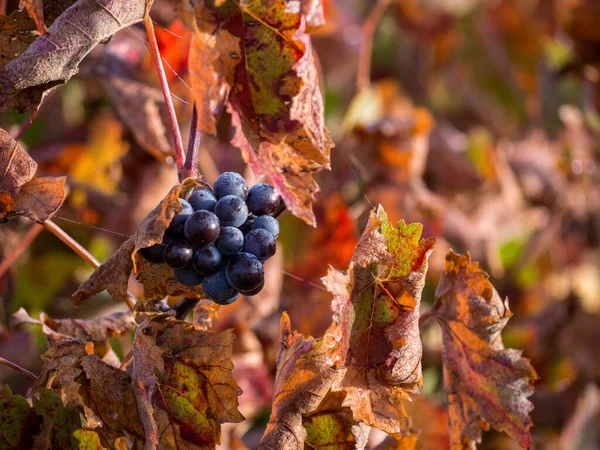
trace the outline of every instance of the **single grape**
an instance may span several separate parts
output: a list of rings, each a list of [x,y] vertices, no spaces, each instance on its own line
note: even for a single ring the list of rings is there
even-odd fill
[[[193,254],[193,248],[186,241],[172,240],[167,246],[164,253],[165,262],[171,267],[175,269],[182,268],[186,266],[192,260]]]
[[[252,291],[264,282],[264,269],[262,264],[254,255],[247,253],[241,253],[232,257],[227,264],[225,271],[229,283],[237,290],[241,292]]]
[[[259,286],[254,289],[249,291],[245,291],[243,294],[245,296],[253,296],[261,292],[264,286],[264,278],[263,281]]]
[[[182,285],[193,287],[201,284],[204,278],[203,274],[200,274],[194,269],[192,265],[188,265],[188,266],[174,270],[175,277],[179,283],[184,284]]]
[[[248,195],[246,201],[249,211],[258,216],[266,215],[270,215],[274,213],[279,205],[280,201],[280,196],[271,185],[263,183],[254,185],[248,192]]]
[[[185,238],[191,245],[199,247],[214,243],[218,237],[220,230],[220,225],[218,217],[210,211],[200,210],[191,214],[185,223],[184,230]]]
[[[225,274],[225,270],[221,270],[215,274],[205,277],[202,283],[203,290],[207,296],[216,303],[222,305],[227,305],[232,303],[239,297],[240,293],[230,285]]]
[[[225,172],[218,177],[213,186],[214,193],[217,199],[220,199],[228,195],[233,195],[245,199],[248,191],[248,187],[246,182],[240,174],[233,172]]]
[[[230,226],[226,226],[221,229],[220,234],[215,244],[215,245],[222,255],[227,256],[232,256],[239,253],[243,249],[244,238],[243,233],[237,228]]]
[[[182,207],[182,211],[176,214],[172,219],[166,232],[168,234],[174,237],[178,238],[183,236],[184,229],[184,225],[187,219],[194,211],[192,207],[186,200],[179,198],[178,200]]]
[[[210,245],[204,248],[195,250],[192,262],[194,269],[199,273],[206,275],[211,275],[217,272],[220,268],[222,264],[222,256],[221,254],[214,245]]]
[[[249,212],[248,217],[244,223],[242,225],[238,227],[241,232],[245,235],[246,233],[252,229],[252,225],[256,217],[254,214],[250,213]]]
[[[213,193],[206,189],[198,189],[192,193],[188,200],[189,204],[191,205],[194,210],[205,210],[213,212],[217,201]]]
[[[245,235],[243,251],[255,255],[259,260],[263,262],[265,261],[275,254],[276,248],[275,239],[271,233],[264,229],[253,229]]]
[[[232,226],[237,227],[241,225],[246,221],[248,214],[247,206],[242,198],[231,195],[227,195],[220,199],[215,206],[214,212],[220,221],[222,226]]]
[[[164,257],[165,245],[163,244],[154,244],[152,246],[140,249],[140,252],[145,259],[150,262],[156,264],[163,264],[165,261]]]
[[[278,220],[272,216],[264,215],[265,216],[260,216],[255,219],[252,225],[251,229],[264,229],[270,233],[276,240],[279,234],[280,229]]]

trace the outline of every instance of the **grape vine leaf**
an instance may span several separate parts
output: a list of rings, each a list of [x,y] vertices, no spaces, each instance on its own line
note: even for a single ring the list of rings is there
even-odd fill
[[[422,351],[418,324],[420,299],[428,266],[428,258],[435,244],[435,239],[421,239],[422,225],[400,223],[394,227],[389,222],[383,208],[379,207],[376,216],[372,213],[366,232],[370,237],[363,236],[361,243],[386,241],[387,255],[382,252],[373,252],[368,245],[359,245],[346,273],[331,268],[323,282],[333,295],[334,322],[327,334],[339,340],[333,360],[339,370],[340,375],[333,383],[333,390],[345,393],[343,406],[350,407],[356,420],[398,437],[404,432],[401,419],[407,416],[402,403],[410,400],[409,393],[416,393],[422,381],[421,368]],[[367,262],[366,267],[359,266],[356,261]]]
[[[19,395],[10,396],[9,398],[0,395],[0,442],[5,449],[24,450],[32,448],[33,444],[33,437],[39,426],[39,418],[29,404],[26,399]]]
[[[280,340],[277,358],[277,373],[275,381],[272,412],[258,449],[263,450],[277,449],[294,450],[304,450],[307,432],[303,425],[303,415],[307,414],[316,410],[330,390],[336,373],[329,361],[329,355],[335,342],[318,340],[309,337],[305,338],[301,333],[292,332],[289,316],[283,312],[280,328]]]
[[[38,37],[24,52],[7,63],[0,71],[0,112],[15,109],[21,112],[31,111],[37,108],[47,91],[66,82],[77,73],[79,64],[86,55],[101,42],[105,41],[118,31],[142,20],[146,6],[144,0],[79,0],[60,15],[49,28],[49,33]]]
[[[324,125],[323,104],[310,37],[307,33],[307,26],[318,24],[322,18],[320,2],[305,2],[282,0],[267,2],[254,1],[242,4],[234,0],[228,0],[218,3],[187,1],[195,16],[195,33],[190,51],[190,77],[197,105],[206,105],[198,112],[201,131],[214,134],[216,124],[215,115],[226,101],[237,131],[231,143],[240,148],[244,158],[256,174],[269,177],[291,211],[309,224],[316,225],[311,203],[318,188],[312,174],[329,166],[330,150],[333,144]]]
[[[28,47],[37,37],[35,24],[29,16],[26,11],[15,10],[8,16],[0,15],[0,70],[11,60],[25,51]]]
[[[33,19],[36,25],[37,29],[40,34],[48,34],[48,30],[44,22],[44,14],[43,9],[42,0],[20,0],[19,4],[19,8],[21,9],[25,8],[30,17]]]
[[[5,220],[17,216],[24,216],[42,224],[46,219],[51,218],[62,204],[66,194],[65,187],[66,177],[45,177],[35,178],[37,164],[5,130],[0,129],[0,175],[0,215],[0,220]]]
[[[444,389],[448,399],[448,421],[452,448],[475,448],[475,444],[481,441],[482,430],[488,430],[490,425],[496,429],[507,433],[524,447],[529,448],[531,442],[529,429],[532,424],[529,414],[533,407],[527,399],[533,392],[532,381],[537,379],[537,374],[527,359],[521,357],[521,350],[505,349],[501,337],[501,332],[512,314],[509,309],[508,300],[502,300],[477,262],[472,262],[469,254],[458,255],[451,250],[446,256],[444,270],[436,291],[434,315],[442,327],[443,342]]]
[[[231,357],[234,337],[232,330],[216,333],[203,330],[193,324],[177,320],[167,315],[160,314],[146,318],[139,326],[134,341],[133,385],[139,411],[146,433],[146,449],[155,449],[157,444],[162,448],[212,448],[220,442],[220,427],[223,422],[242,422],[243,417],[238,410],[238,397],[241,391],[233,378]]]
[[[142,257],[139,250],[162,242],[165,231],[176,213],[180,212],[182,208],[178,198],[187,198],[195,188],[199,187],[198,180],[188,178],[180,184],[173,187],[167,195],[148,215],[142,222],[134,234],[103,264],[81,285],[73,295],[75,305],[79,306],[90,297],[105,289],[114,297],[121,297],[126,294],[128,281],[132,270],[144,287],[144,295],[146,300],[163,298],[168,295],[185,295],[189,297],[199,297],[204,295],[201,286],[193,287],[188,287],[181,284],[176,280],[172,269],[164,264],[152,264]]]

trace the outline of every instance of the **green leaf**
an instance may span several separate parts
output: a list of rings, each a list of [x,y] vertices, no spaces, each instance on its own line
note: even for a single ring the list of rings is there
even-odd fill
[[[13,450],[28,449],[32,448],[33,442],[33,437],[39,427],[40,420],[28,403],[21,395],[16,395],[9,398],[0,397],[0,450]]]

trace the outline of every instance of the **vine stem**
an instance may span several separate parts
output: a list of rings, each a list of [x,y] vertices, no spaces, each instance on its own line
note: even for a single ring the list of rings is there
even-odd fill
[[[181,179],[189,177],[196,177],[199,175],[198,164],[199,149],[202,135],[202,133],[198,128],[198,117],[196,104],[194,101],[193,106],[189,139],[187,152],[184,163],[179,174]]]
[[[34,223],[28,230],[25,235],[21,238],[19,242],[11,252],[5,258],[0,265],[0,279],[8,271],[25,250],[37,236],[44,228],[44,227],[36,223]]]
[[[425,323],[434,318],[435,314],[433,308],[428,308],[424,313],[420,315],[419,320],[419,326],[423,326]]]
[[[392,3],[392,0],[378,0],[371,10],[363,24],[361,33],[362,35],[361,45],[359,51],[356,84],[357,91],[360,91],[370,85],[370,75],[373,41],[376,28],[387,7]]]
[[[185,157],[181,134],[179,128],[175,111],[166,75],[159,50],[153,23],[150,17],[148,8],[144,18],[144,22],[151,52],[158,75],[169,117],[174,138],[176,154],[176,163],[179,174],[185,161]]]
[[[0,363],[5,365],[19,372],[35,382],[38,380],[38,377],[34,374],[26,369],[21,367],[15,363],[9,361],[4,358],[0,357]]]
[[[47,219],[44,223],[44,227],[58,238],[95,269],[100,266],[100,262],[86,249],[61,228],[52,221]],[[135,296],[129,292],[122,298],[133,313],[135,304],[137,300]]]

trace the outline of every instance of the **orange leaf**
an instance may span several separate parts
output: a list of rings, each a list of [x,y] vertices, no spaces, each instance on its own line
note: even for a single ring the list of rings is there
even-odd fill
[[[37,29],[40,34],[48,34],[48,31],[44,22],[44,17],[42,1],[40,0],[20,0],[19,7],[20,9],[25,8],[30,16],[34,21],[36,25]]]
[[[443,355],[444,377],[444,389],[448,398],[448,419],[452,449],[474,448],[476,442],[481,442],[481,430],[487,430],[490,424],[496,429],[507,433],[524,447],[529,448],[531,443],[529,429],[532,424],[529,414],[533,407],[527,399],[534,391],[530,383],[538,377],[527,359],[521,357],[521,351],[504,348],[501,333],[511,315],[507,300],[502,300],[488,279],[487,275],[476,262],[472,263],[469,254],[460,255],[450,251],[446,256],[444,272],[437,288],[434,313],[442,328],[444,344]]]

